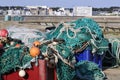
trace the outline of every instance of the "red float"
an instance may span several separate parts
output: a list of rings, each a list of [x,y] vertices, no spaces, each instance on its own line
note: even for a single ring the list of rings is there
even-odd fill
[[[1,29],[0,32],[0,37],[7,37],[8,35],[8,31],[5,29]]]

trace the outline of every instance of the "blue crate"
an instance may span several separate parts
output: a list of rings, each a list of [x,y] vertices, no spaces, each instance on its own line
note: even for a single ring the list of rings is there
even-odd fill
[[[97,54],[94,54],[93,57],[93,62],[97,64],[99,68],[103,69],[102,68],[102,56]]]
[[[75,58],[77,62],[85,60],[83,61],[87,60],[85,61],[91,61],[97,64],[99,68],[103,69],[102,68],[102,56],[97,54],[92,54],[91,51],[92,50],[86,49],[80,53],[75,54]]]
[[[87,49],[85,50],[80,53],[75,54],[76,61],[78,62],[84,60],[88,61],[92,61],[93,60],[93,56],[90,50]]]

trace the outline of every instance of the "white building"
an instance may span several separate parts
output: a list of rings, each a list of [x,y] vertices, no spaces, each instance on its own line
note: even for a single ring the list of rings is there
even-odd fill
[[[74,16],[92,16],[92,7],[74,7],[73,10]]]
[[[73,9],[71,8],[65,8],[65,16],[73,16]]]
[[[13,15],[14,14],[14,10],[8,10],[8,15]]]

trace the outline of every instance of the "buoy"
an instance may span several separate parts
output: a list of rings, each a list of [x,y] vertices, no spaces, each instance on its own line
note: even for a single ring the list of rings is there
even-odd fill
[[[0,37],[7,37],[8,35],[8,31],[5,29],[1,29],[0,32]]]
[[[54,46],[58,44],[57,42],[52,42],[52,43]]]
[[[47,61],[49,60],[47,57],[43,58]]]
[[[22,77],[23,77],[27,74],[26,73],[24,70],[20,70],[19,72],[19,76]]]
[[[32,43],[34,44],[32,45],[37,47],[41,44],[40,41],[35,41]]]
[[[30,55],[33,57],[35,57],[39,55],[40,53],[40,49],[37,47],[32,47],[30,50]]]
[[[20,48],[21,45],[20,44],[16,44],[15,46],[16,48]]]
[[[11,41],[10,44],[11,45],[13,46],[15,43],[14,41]]]

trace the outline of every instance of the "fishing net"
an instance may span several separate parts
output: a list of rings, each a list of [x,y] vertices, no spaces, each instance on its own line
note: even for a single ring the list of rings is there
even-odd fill
[[[80,51],[82,51],[88,47],[92,52],[93,53],[101,55],[108,49],[108,42],[104,37],[102,32],[99,26],[94,20],[88,18],[84,18],[71,22],[65,23],[61,23],[56,29],[51,31],[51,32],[46,33],[46,36],[41,32],[37,30],[32,29],[20,28],[9,28],[8,30],[10,34],[9,35],[10,37],[19,39],[28,46],[31,47],[33,41],[38,40],[42,43],[39,47],[40,48],[43,55],[47,53],[49,53],[50,57],[53,54],[54,57],[58,56],[59,59],[58,62],[56,57],[57,69],[57,74],[58,80],[73,80],[77,75],[76,71],[80,74],[88,76],[88,74],[92,74],[89,77],[94,80],[102,80],[100,79],[104,77],[104,75],[101,71],[96,64],[94,64],[90,62],[83,62],[73,63],[75,59],[75,55],[74,54],[77,48],[78,49],[83,49]],[[0,58],[0,73],[2,74],[7,73],[14,69],[19,68],[22,66],[23,68],[30,67],[30,63],[32,59],[33,60],[28,53],[29,53],[29,47],[26,51],[24,44],[19,48],[14,47],[16,46],[11,46],[7,49],[5,51]],[[53,44],[53,43],[55,39],[61,39],[62,41],[63,42],[58,42]],[[85,48],[82,48],[86,42],[87,43],[88,43]],[[87,74],[83,73],[85,72],[88,71],[88,73]],[[46,42],[48,42],[48,44],[43,44]],[[46,39],[43,42],[42,40]],[[70,65],[72,64],[73,66]],[[77,78],[79,78],[78,76]]]
[[[87,18],[84,18],[71,22],[58,24],[60,25],[54,30],[48,33],[47,34],[46,40],[50,40],[53,41],[55,39],[62,39],[65,41],[62,43],[54,45],[54,50],[56,50],[60,55],[61,56],[65,59],[66,59],[70,62],[72,62],[75,58],[74,54],[74,50],[79,49],[84,45],[84,43],[88,42],[87,46],[89,46],[89,49],[93,52],[97,54],[102,55],[108,48],[108,43],[107,39],[105,39],[101,30],[99,26],[94,20]],[[74,78],[76,74],[75,75],[75,70],[71,68],[71,67],[64,63],[60,60],[59,60],[57,64],[57,74],[58,80],[73,80],[73,78]],[[41,51],[42,51],[44,55],[44,53],[48,53],[50,51],[46,51],[48,50],[48,45],[46,45],[46,44],[41,47]],[[92,73],[95,75],[94,71],[93,69],[93,73],[92,71],[89,73]],[[84,70],[86,69],[81,67],[83,67],[84,66],[79,67],[81,68]],[[93,64],[89,66],[91,66],[91,67],[95,65]],[[96,73],[101,74],[99,71]],[[80,63],[82,64],[81,61]],[[85,67],[88,68],[90,67]],[[79,71],[81,72],[80,69]],[[97,76],[93,76],[95,77]],[[103,77],[102,75],[101,77]]]
[[[110,53],[112,57],[116,59],[116,64],[114,61],[113,65],[119,65],[120,63],[120,39],[118,38],[111,39],[113,38],[109,39],[109,43],[111,44],[111,50],[108,52]]]
[[[33,45],[32,43],[37,40],[40,41],[44,40],[45,36],[46,35],[42,32],[38,30],[34,29],[22,28],[21,26],[20,28],[14,27],[10,27],[7,29],[9,32],[9,37],[7,38],[10,43],[5,43],[4,50],[2,51],[2,55],[0,57],[0,72],[1,74],[10,73],[12,71],[14,71],[20,68],[27,69],[25,68],[29,68],[33,67],[31,65],[31,61],[35,62],[36,60],[29,55],[29,48]],[[21,45],[19,46],[21,47],[16,47],[17,44]],[[11,45],[11,42],[15,43]]]
[[[33,46],[32,45],[31,43],[32,43],[37,40],[39,41],[43,41],[45,38],[46,37],[44,33],[39,30],[35,29],[31,29],[22,27],[17,28],[19,27],[10,27],[7,29],[9,32],[9,36],[12,38],[18,39],[22,41],[22,43],[23,41],[25,45],[29,47]]]
[[[21,43],[20,47],[17,47],[13,46],[13,45],[8,47],[7,45],[8,50],[7,48],[2,54],[2,56],[0,56],[0,72],[1,74],[10,73],[12,71],[14,71],[21,68],[23,66],[28,62],[31,62],[29,61],[33,58],[29,55],[29,51],[28,47],[27,47],[22,44]]]
[[[99,51],[101,51],[101,52],[100,52],[97,52],[102,54],[102,52],[102,51],[103,51],[106,50],[108,43],[107,39],[105,39],[99,26],[96,22],[91,19],[87,18],[82,18],[84,19],[79,19],[73,22],[65,23],[60,24],[55,30],[47,34],[47,38],[50,39],[57,38],[61,38],[65,40],[66,46],[71,47],[69,48],[73,49],[77,47],[81,47],[82,46],[84,42],[88,42],[89,41],[93,50],[93,48],[99,49]]]
[[[76,78],[75,76],[76,80],[104,80],[105,76],[103,72],[97,67],[99,66],[94,63],[89,61],[80,61],[82,62],[78,62],[75,66]]]
[[[73,80],[73,79],[75,75],[75,70],[67,65],[61,61],[59,61],[59,63],[57,65],[57,74],[58,78],[57,76],[58,80]]]

